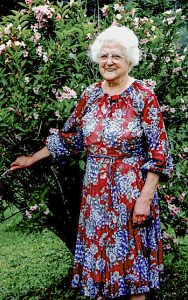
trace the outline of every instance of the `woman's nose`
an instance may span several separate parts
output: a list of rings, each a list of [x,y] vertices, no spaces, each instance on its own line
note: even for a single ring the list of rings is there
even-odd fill
[[[111,56],[108,56],[106,63],[106,64],[111,65],[113,64],[113,60]]]

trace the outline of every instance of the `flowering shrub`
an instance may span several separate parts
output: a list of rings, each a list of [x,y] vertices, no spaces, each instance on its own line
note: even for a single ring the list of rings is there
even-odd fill
[[[87,50],[92,40],[97,33],[111,24],[123,24],[133,29],[140,39],[141,57],[141,64],[133,69],[131,75],[146,81],[153,87],[158,97],[164,117],[176,168],[173,179],[169,182],[160,185],[162,219],[164,226],[164,249],[168,252],[178,246],[177,237],[185,234],[185,218],[187,182],[186,178],[188,145],[186,140],[187,104],[185,94],[187,48],[184,39],[184,27],[185,13],[182,8],[168,8],[168,0],[166,9],[158,8],[156,3],[150,6],[149,1],[128,2],[124,4],[116,1],[112,4],[104,4],[98,12],[98,18],[87,17],[85,8],[81,1],[70,1],[65,5],[60,3],[56,5],[44,0],[26,0],[21,10],[3,18],[0,27],[0,73],[1,83],[0,92],[1,108],[0,112],[1,128],[0,135],[1,151],[0,166],[2,174],[9,167],[10,163],[19,155],[28,155],[40,148],[51,127],[61,128],[85,87],[100,79],[97,67],[90,62],[87,56]],[[1,179],[1,193],[3,203],[13,203],[24,210],[24,217],[31,219],[36,215],[50,226],[54,226],[60,235],[66,237],[67,232],[66,228],[74,221],[75,217],[73,210],[80,197],[74,195],[71,187],[82,174],[74,158],[70,163],[71,167],[53,166],[50,158],[28,170],[11,173]],[[79,167],[84,167],[83,157],[79,157]],[[168,235],[169,227],[173,230],[173,235]],[[80,185],[77,184],[77,194],[80,194]],[[146,5],[144,10],[140,8],[143,3]],[[68,230],[69,240],[73,238]],[[61,193],[63,184],[64,195]],[[45,209],[41,208],[40,204],[44,205]],[[47,214],[49,208],[50,214]]]

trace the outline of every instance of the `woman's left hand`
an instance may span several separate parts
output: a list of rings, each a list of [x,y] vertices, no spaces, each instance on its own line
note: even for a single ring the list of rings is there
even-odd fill
[[[145,221],[150,214],[150,208],[152,200],[153,199],[154,193],[144,194],[141,193],[140,197],[136,200],[134,207],[133,214],[133,224],[140,224]]]

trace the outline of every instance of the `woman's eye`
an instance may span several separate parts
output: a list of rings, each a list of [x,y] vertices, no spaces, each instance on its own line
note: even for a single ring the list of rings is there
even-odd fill
[[[103,59],[104,59],[108,57],[108,55],[106,54],[104,54],[99,57]]]
[[[121,56],[119,55],[113,55],[112,58],[117,59],[121,59]]]

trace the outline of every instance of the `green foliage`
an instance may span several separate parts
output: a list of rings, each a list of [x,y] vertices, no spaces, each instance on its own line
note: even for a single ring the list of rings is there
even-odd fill
[[[13,231],[14,227],[20,218],[19,214],[13,222],[11,219],[0,226],[0,242],[1,246],[0,253],[0,263],[1,267],[0,276],[0,292],[2,300],[9,299],[37,299],[52,299],[54,294],[58,295],[57,290],[61,291],[65,283],[68,272],[72,264],[72,256],[63,243],[55,234],[45,229],[42,233],[27,234],[17,230]],[[10,210],[5,212],[6,216],[10,215]]]

